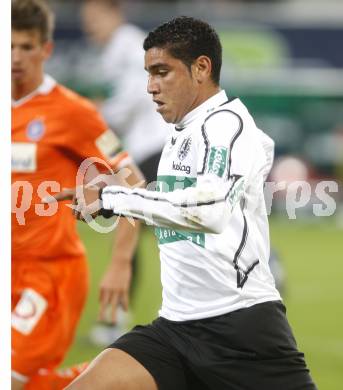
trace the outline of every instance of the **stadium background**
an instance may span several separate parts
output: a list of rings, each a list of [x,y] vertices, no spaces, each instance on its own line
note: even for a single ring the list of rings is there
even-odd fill
[[[313,217],[312,205],[319,202],[314,193],[306,207],[296,210],[297,219],[289,219],[282,194],[273,203],[271,218],[271,241],[285,268],[286,280],[284,295],[290,321],[294,329],[300,349],[304,352],[319,389],[338,390],[342,384],[343,338],[342,272],[343,268],[343,226],[342,193],[343,159],[343,4],[339,1],[270,1],[260,2],[256,1],[124,1],[124,6],[129,20],[148,30],[173,16],[186,15],[203,18],[213,24],[220,33],[224,50],[222,85],[230,94],[242,98],[256,118],[256,123],[276,140],[276,158],[294,156],[308,167],[308,179],[313,190],[318,180],[336,180],[339,184],[339,192],[334,194],[337,207],[330,210],[331,217]],[[79,12],[80,0],[51,0],[51,4],[57,14],[56,45],[55,54],[46,69],[56,78],[85,96],[96,99],[107,96],[108,91],[97,70],[96,50],[88,45],[81,31]],[[65,366],[93,358],[100,350],[88,343],[88,333],[97,316],[97,286],[110,254],[111,236],[96,233],[83,224],[79,228],[87,248],[91,272],[91,292],[73,347],[64,362]],[[140,246],[139,280],[132,306],[132,324],[148,322],[156,316],[160,303],[159,265],[157,259],[157,248],[152,231],[146,232]]]

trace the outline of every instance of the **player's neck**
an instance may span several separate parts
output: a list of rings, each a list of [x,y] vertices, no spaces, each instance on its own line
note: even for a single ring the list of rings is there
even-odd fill
[[[220,92],[220,88],[218,85],[211,84],[211,85],[206,87],[199,91],[199,93],[196,99],[193,104],[193,106],[190,111],[196,108],[202,104],[213,96]]]
[[[221,88],[217,85],[212,84],[209,88],[208,88],[204,90],[200,97],[201,104],[209,99],[213,96],[220,92]]]
[[[43,75],[40,75],[40,76],[27,82],[12,82],[12,99],[14,100],[18,100],[23,98],[27,96],[33,92],[42,84],[43,80]]]

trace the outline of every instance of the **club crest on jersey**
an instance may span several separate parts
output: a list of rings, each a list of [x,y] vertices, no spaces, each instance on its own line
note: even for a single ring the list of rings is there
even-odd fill
[[[27,125],[26,134],[29,139],[33,141],[37,141],[42,138],[43,135],[45,131],[45,126],[43,120],[39,119],[34,119],[36,120],[33,120]]]
[[[178,151],[178,157],[180,160],[184,160],[188,153],[190,149],[191,143],[191,138],[189,137],[183,140]]]

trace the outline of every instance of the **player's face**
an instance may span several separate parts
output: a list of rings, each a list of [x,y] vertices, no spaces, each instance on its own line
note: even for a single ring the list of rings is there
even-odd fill
[[[11,57],[11,67],[12,83],[19,84],[29,83],[37,80],[41,78],[43,73],[43,67],[44,63],[51,54],[52,46],[51,42],[42,43],[40,33],[38,30],[12,30]]]
[[[170,55],[167,49],[155,48],[151,48],[145,52],[145,68],[149,74],[147,90],[152,96],[153,100],[157,105],[157,110],[162,116],[167,123],[178,123],[184,116],[198,105],[199,91],[199,83],[193,73],[193,65],[191,70],[181,61]]]

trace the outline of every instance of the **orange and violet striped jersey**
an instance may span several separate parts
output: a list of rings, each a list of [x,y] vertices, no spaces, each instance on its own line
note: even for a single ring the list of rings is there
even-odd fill
[[[115,171],[128,164],[130,160],[128,153],[122,150],[119,140],[106,125],[92,104],[86,99],[57,83],[51,77],[46,75],[40,87],[30,95],[12,103],[12,253],[14,258],[24,256],[50,258],[79,255],[85,252],[76,231],[75,221],[70,209],[64,203],[47,205],[42,205],[42,198],[66,188],[75,187],[77,171],[82,161],[87,158],[96,158],[106,162]],[[105,164],[96,166],[104,169]]]

